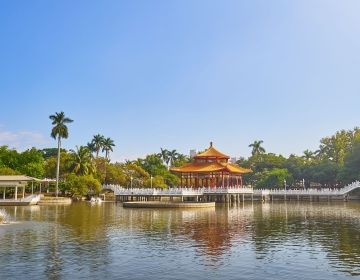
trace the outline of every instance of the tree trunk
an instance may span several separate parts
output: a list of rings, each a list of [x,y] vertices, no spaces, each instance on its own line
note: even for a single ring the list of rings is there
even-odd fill
[[[59,174],[60,160],[61,140],[60,136],[58,136],[58,149],[57,162],[56,179],[56,197],[58,197],[58,192],[59,178]]]

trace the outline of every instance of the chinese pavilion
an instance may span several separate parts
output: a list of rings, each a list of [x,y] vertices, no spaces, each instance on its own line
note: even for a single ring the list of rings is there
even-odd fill
[[[253,171],[228,162],[230,157],[220,152],[212,146],[212,142],[210,142],[210,147],[205,151],[194,156],[193,162],[184,165],[180,167],[174,167],[169,170],[175,173],[179,174],[181,179],[181,187],[221,187],[238,187],[243,185],[243,180],[242,175]]]

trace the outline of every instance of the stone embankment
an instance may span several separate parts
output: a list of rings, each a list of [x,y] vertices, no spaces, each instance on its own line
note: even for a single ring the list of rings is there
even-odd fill
[[[143,202],[125,202],[124,201],[123,206],[129,208],[206,208],[215,207],[215,202],[171,202],[151,201],[145,201]]]
[[[72,203],[72,199],[68,197],[58,197],[46,196],[42,196],[39,202],[38,201],[38,205],[65,205],[70,204]]]

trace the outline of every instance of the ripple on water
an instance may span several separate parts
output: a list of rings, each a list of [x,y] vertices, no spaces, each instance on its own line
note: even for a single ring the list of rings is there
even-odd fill
[[[25,275],[29,278],[44,279],[105,278],[124,279],[264,279],[346,279],[360,274],[360,204],[303,204],[299,203],[245,204],[238,207],[220,207],[210,210],[176,210],[125,209],[118,205],[107,203],[99,207],[90,207],[86,204],[79,203],[67,207],[9,208],[7,210],[17,223],[0,227],[0,263],[1,279],[17,279]]]

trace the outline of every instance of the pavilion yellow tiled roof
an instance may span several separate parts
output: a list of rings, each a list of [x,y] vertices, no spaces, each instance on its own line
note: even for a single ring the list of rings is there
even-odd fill
[[[180,167],[171,168],[170,171],[177,173],[200,173],[219,172],[224,171],[222,172],[227,172],[241,174],[252,172],[250,169],[246,169],[233,164],[227,163],[215,162],[211,162],[199,163],[193,162],[195,163],[190,163]]]
[[[212,142],[210,142],[210,147],[204,152],[199,154],[194,157],[195,161],[191,163],[186,164],[180,167],[174,167],[169,170],[175,173],[204,173],[219,172],[223,172],[237,174],[243,174],[252,172],[252,170],[250,169],[243,168],[235,164],[228,163],[228,160],[230,157],[220,152],[212,146]]]
[[[230,158],[229,156],[222,153],[213,147],[212,142],[210,142],[210,146],[207,150],[202,153],[198,154],[194,157],[195,159],[208,158],[228,159]]]

